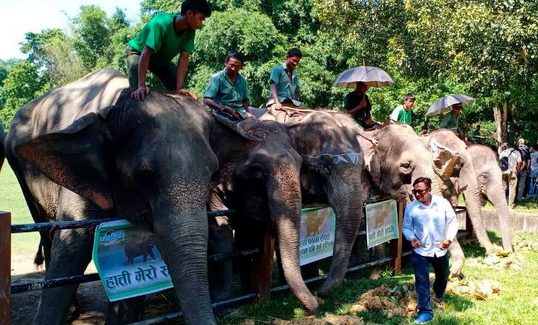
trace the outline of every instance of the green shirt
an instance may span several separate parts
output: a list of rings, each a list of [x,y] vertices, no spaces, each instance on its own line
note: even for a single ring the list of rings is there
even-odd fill
[[[238,74],[236,80],[235,84],[233,84],[225,69],[213,75],[210,80],[204,96],[212,99],[217,103],[228,106],[240,114],[243,118],[247,118],[246,112],[243,106],[243,101],[249,101],[250,99],[247,82],[245,78]]]
[[[368,98],[367,94],[359,95],[354,91],[346,95],[344,102],[344,109],[347,111],[352,109],[359,105],[363,98],[366,98],[366,103],[367,101],[366,107],[356,112],[353,116],[354,120],[360,124],[364,125],[366,122],[367,113],[371,111],[371,105]]]
[[[390,120],[400,123],[405,124],[411,124],[412,120],[412,109],[405,110],[403,105],[398,105],[393,111],[390,117]]]
[[[459,115],[454,115],[451,110],[450,112],[444,115],[440,123],[440,128],[444,128],[449,129],[453,131],[458,131],[458,129]]]
[[[141,53],[146,45],[154,51],[150,59],[151,63],[158,66],[167,66],[177,54],[184,52],[193,53],[194,49],[194,42],[195,30],[188,29],[179,34],[175,31],[174,24],[174,19],[177,15],[166,13],[156,15],[147,23],[136,37],[129,41],[129,45]]]
[[[295,71],[292,72],[292,76],[291,81],[288,75],[288,69],[286,63],[284,63],[275,67],[271,70],[270,78],[270,82],[274,82],[277,87],[277,94],[278,98],[281,103],[287,100],[294,100],[298,99],[295,96],[296,92],[300,91],[300,85],[299,80]],[[271,92],[269,92],[269,99],[266,105],[270,105],[274,103]]]

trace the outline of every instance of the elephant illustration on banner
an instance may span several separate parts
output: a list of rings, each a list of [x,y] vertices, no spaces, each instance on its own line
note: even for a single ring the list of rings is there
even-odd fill
[[[152,260],[156,260],[155,256],[153,252],[153,248],[155,247],[155,243],[151,235],[143,235],[139,237],[141,238],[133,239],[125,243],[124,249],[125,257],[126,257],[125,264],[130,265],[134,264],[134,259],[140,256],[144,257],[143,258],[143,262],[147,261],[148,255]]]

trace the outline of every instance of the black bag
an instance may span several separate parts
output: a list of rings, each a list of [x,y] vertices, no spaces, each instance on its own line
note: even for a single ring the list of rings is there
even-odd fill
[[[501,170],[502,171],[504,172],[508,170],[509,168],[509,156],[515,151],[513,148],[512,150],[508,156],[503,157],[499,159],[498,164]]]

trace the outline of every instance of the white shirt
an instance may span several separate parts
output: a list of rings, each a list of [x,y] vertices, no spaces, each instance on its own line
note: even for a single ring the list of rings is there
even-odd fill
[[[500,159],[504,157],[508,157],[508,164],[509,168],[505,171],[503,171],[503,174],[508,174],[511,172],[516,173],[516,168],[518,163],[522,162],[521,155],[519,151],[513,148],[509,148],[507,149],[506,149],[500,153],[499,158]]]
[[[421,243],[421,247],[413,249],[418,254],[424,256],[431,257],[435,256],[440,257],[445,255],[448,251],[440,248],[441,242],[447,239],[453,241],[456,237],[459,226],[459,222],[453,209],[450,203],[446,199],[431,194],[431,204],[427,206],[417,200],[415,200],[408,205],[405,210],[403,222],[403,234],[410,242],[415,238]]]

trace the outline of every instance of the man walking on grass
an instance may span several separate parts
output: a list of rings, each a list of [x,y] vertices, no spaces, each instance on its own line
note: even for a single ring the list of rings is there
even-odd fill
[[[432,265],[435,273],[435,280],[433,286],[434,295],[438,299],[443,299],[448,280],[449,264],[447,249],[455,238],[459,227],[458,220],[451,205],[446,199],[431,194],[431,179],[424,177],[419,177],[414,182],[412,191],[415,197],[414,201],[406,207],[403,222],[403,234],[411,243],[414,249],[411,256],[411,262],[413,266],[415,277],[415,283],[419,313],[414,322],[420,324],[429,322],[434,319],[430,298],[429,266]]]

